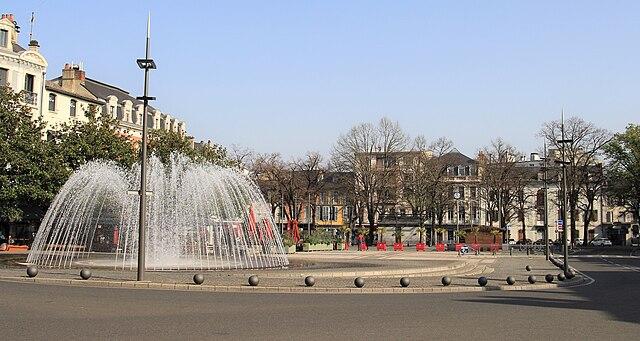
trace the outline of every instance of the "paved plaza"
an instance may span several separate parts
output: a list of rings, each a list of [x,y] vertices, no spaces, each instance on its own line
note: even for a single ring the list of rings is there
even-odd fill
[[[13,281],[32,281],[47,284],[164,289],[202,291],[221,291],[300,292],[311,293],[318,292],[341,293],[403,293],[456,292],[486,290],[529,290],[554,287],[559,283],[549,284],[544,281],[545,274],[556,274],[560,271],[541,256],[510,255],[468,255],[460,256],[452,252],[443,253],[410,251],[404,252],[347,251],[335,252],[298,253],[290,256],[291,266],[286,269],[272,269],[209,271],[190,270],[172,271],[148,271],[143,283],[135,282],[135,272],[128,270],[115,270],[111,268],[94,268],[91,280],[80,280],[78,268],[66,269],[41,269],[37,278],[28,278],[17,259],[0,271],[1,279]],[[206,282],[200,286],[193,284],[192,278],[195,273],[203,273]],[[253,288],[247,284],[247,277],[257,275],[260,280],[259,286]],[[355,288],[353,282],[355,277],[363,277],[366,285],[361,289]],[[316,284],[312,287],[306,287],[303,280],[307,275],[316,278]],[[484,275],[490,282],[483,288],[478,286],[477,278]],[[409,277],[410,287],[402,288],[398,280],[402,277]],[[449,276],[453,283],[445,288],[441,283],[442,276]],[[573,285],[582,282],[584,278],[580,276],[561,285]],[[508,276],[516,278],[516,284],[510,287],[505,281]],[[535,275],[538,281],[533,285],[527,281],[529,275]],[[524,270],[527,265],[531,267],[531,271]]]
[[[428,294],[394,294],[260,293],[230,292],[226,293],[122,288],[105,288],[71,285],[50,285],[16,281],[0,280],[0,305],[9,313],[0,320],[0,326],[15,339],[233,339],[325,339],[329,338],[366,339],[510,339],[531,338],[535,339],[560,338],[571,340],[635,340],[640,332],[640,294],[636,288],[640,275],[640,258],[627,255],[622,259],[590,253],[595,257],[575,257],[572,264],[587,280],[563,287],[518,291],[493,291]],[[499,282],[511,271],[520,283],[527,274],[523,265],[533,263],[533,273],[539,277],[547,271],[557,272],[540,257],[487,257],[476,259],[487,261],[489,285]],[[367,279],[366,288],[387,285],[400,288],[395,279],[379,279],[372,276]],[[148,274],[186,283],[189,274]],[[431,285],[428,277],[412,277],[411,286]],[[228,277],[238,275],[238,279],[226,279],[238,286],[246,286],[240,272],[232,273]],[[276,278],[267,279],[267,274],[279,272],[274,270],[262,270],[260,286]],[[427,254],[416,257],[442,257],[442,261],[457,261],[456,257]],[[69,276],[78,282],[76,271],[61,271],[57,276]],[[286,284],[292,287],[301,285],[300,279],[293,278]],[[55,273],[43,270],[37,277],[52,277]],[[207,284],[219,279],[207,273]],[[454,276],[454,285],[468,276]],[[318,278],[319,288],[330,278]],[[2,275],[15,271],[4,267]],[[102,270],[94,270],[96,276],[102,276]],[[344,286],[349,286],[350,279],[344,278]],[[312,254],[300,257],[316,257],[320,255]],[[467,284],[473,286],[473,279],[469,278]],[[438,267],[452,264],[438,263]],[[18,276],[24,271],[15,270]],[[93,278],[85,283],[101,279]]]

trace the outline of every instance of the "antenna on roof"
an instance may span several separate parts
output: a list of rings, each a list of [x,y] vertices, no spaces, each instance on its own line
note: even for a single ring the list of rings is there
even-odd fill
[[[32,39],[33,33],[33,28],[35,19],[35,15],[33,11],[31,16],[30,23],[30,29],[29,40],[30,42],[34,39]]]

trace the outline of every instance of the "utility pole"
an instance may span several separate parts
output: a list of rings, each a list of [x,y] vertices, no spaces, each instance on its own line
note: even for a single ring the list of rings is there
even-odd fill
[[[547,205],[548,195],[547,172],[547,153],[546,140],[543,144],[543,183],[544,197],[543,201],[544,209],[544,228],[545,250],[545,257],[548,261],[550,256],[549,244],[548,221],[548,210]]]
[[[150,57],[150,15],[149,13],[147,24],[146,46],[144,59],[137,59],[137,63],[140,68],[144,70],[144,95],[136,98],[143,101],[142,139],[141,154],[141,181],[139,193],[140,198],[139,217],[138,255],[137,281],[144,281],[146,246],[145,248],[146,234],[146,212],[147,200],[146,182],[147,160],[147,145],[148,141],[147,130],[147,121],[148,101],[156,98],[148,96],[149,70],[156,69],[156,64]]]

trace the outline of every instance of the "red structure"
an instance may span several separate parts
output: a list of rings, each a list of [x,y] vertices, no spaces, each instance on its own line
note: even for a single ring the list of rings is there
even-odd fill
[[[300,238],[299,228],[297,220],[289,220],[287,223],[287,230],[296,244],[299,242]]]
[[[394,243],[393,248],[394,251],[404,251],[404,245],[401,243]]]
[[[445,244],[443,243],[436,243],[436,251],[439,252],[444,252],[446,249]]]
[[[426,247],[425,243],[417,243],[416,246],[416,251],[426,251]]]
[[[385,242],[378,242],[376,246],[376,249],[379,251],[387,251],[387,246]]]

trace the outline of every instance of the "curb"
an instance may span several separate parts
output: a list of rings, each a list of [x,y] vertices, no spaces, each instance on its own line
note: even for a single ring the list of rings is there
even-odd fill
[[[398,287],[384,288],[347,288],[297,287],[223,286],[196,285],[192,284],[146,282],[124,281],[85,280],[75,279],[33,278],[23,277],[0,277],[0,281],[15,282],[29,282],[37,284],[43,284],[69,286],[111,288],[140,289],[208,292],[259,293],[287,293],[328,294],[410,294],[433,293],[457,293],[491,291],[521,291],[547,289],[570,287],[584,283],[586,279],[582,276],[577,277],[566,285],[556,283],[547,283],[524,285],[502,285],[482,287],[476,286],[425,287],[415,288],[402,288]]]

